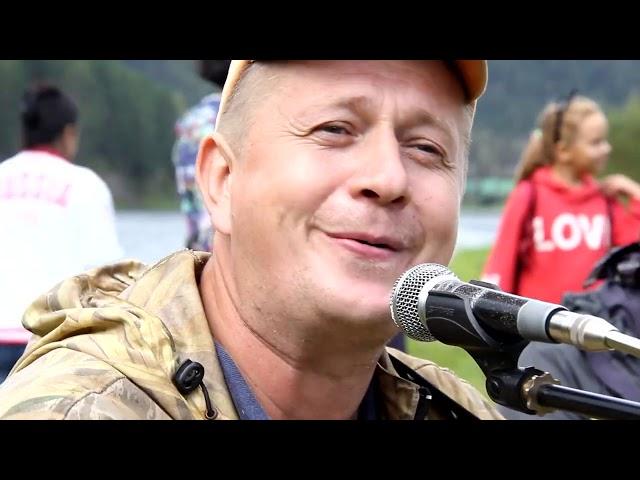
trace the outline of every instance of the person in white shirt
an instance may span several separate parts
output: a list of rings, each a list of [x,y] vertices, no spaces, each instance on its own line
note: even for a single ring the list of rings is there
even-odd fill
[[[123,253],[117,237],[114,207],[111,193],[105,182],[92,170],[72,163],[77,153],[79,140],[78,121],[78,110],[72,99],[55,86],[40,85],[27,90],[24,95],[21,115],[23,150],[0,164],[0,383],[4,379],[23,350],[31,335],[22,325],[22,317],[25,310],[38,296],[69,276],[122,257]]]

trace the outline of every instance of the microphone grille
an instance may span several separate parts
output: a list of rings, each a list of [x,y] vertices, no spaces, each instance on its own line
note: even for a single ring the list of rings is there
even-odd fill
[[[390,300],[391,315],[394,322],[404,333],[415,340],[428,342],[437,340],[420,320],[418,309],[420,293],[427,282],[437,277],[454,275],[452,271],[446,267],[438,264],[428,263],[415,266],[405,272],[395,283]]]

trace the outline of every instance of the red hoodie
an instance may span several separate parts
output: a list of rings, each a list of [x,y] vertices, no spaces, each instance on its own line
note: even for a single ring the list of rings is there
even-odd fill
[[[550,167],[541,167],[535,171],[528,181],[518,183],[506,202],[496,240],[485,266],[482,279],[497,284],[505,291],[554,303],[560,303],[564,294],[569,291],[583,291],[582,284],[598,260],[603,257],[611,246],[622,245],[640,240],[640,199],[632,199],[627,208],[616,200],[611,200],[613,229],[610,241],[610,225],[606,198],[593,177],[585,177],[581,186],[572,188],[553,177]],[[525,267],[521,271],[520,278],[516,279],[516,264],[523,234],[523,224],[528,218],[533,218],[531,232],[533,239]],[[529,208],[533,192],[535,197],[534,209],[532,217]]]

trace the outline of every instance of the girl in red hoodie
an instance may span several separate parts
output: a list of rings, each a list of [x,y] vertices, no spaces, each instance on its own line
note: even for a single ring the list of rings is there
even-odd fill
[[[559,304],[565,292],[582,290],[582,284],[596,262],[613,246],[640,240],[640,184],[623,175],[610,175],[599,183],[593,178],[604,169],[611,149],[608,139],[608,122],[598,104],[586,97],[570,95],[566,102],[549,104],[543,111],[539,120],[539,128],[533,132],[516,171],[516,186],[507,200],[496,240],[484,269],[483,280],[499,285],[504,291]],[[627,206],[620,202],[619,198],[625,198]]]

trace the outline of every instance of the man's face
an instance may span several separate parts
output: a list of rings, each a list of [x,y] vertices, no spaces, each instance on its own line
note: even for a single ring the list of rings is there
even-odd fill
[[[389,316],[389,295],[396,279],[411,266],[424,262],[449,263],[455,243],[463,178],[464,136],[466,128],[463,92],[457,80],[441,61],[311,61],[290,63],[277,69],[276,89],[257,106],[230,179],[231,204],[231,255],[239,295],[255,299],[256,309],[263,310],[259,297],[274,303],[272,311],[282,308],[303,321],[331,318],[380,326],[390,335],[395,331]]]

